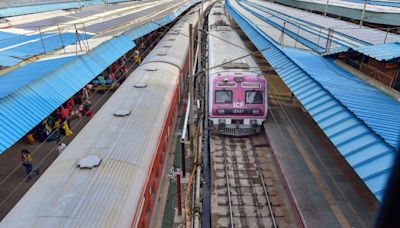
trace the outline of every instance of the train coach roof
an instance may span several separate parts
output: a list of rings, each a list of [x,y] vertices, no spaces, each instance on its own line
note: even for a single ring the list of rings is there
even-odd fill
[[[134,215],[142,197],[142,190],[145,185],[158,141],[177,85],[179,72],[175,67],[160,62],[157,71],[146,71],[146,65],[140,67],[128,78],[47,170],[4,219],[0,227],[67,227],[128,227],[132,225]],[[97,155],[103,160],[98,167],[91,169],[77,169],[78,162],[89,155]],[[121,109],[130,110],[131,114],[124,117],[113,116]],[[147,83],[146,88],[135,88],[136,83]]]
[[[193,29],[197,24],[197,18],[198,14],[194,10],[190,10],[192,11],[186,15],[178,22],[174,26],[160,41],[158,44],[146,58],[143,62],[143,64],[154,64],[151,62],[163,62],[171,64],[177,67],[184,65],[185,58],[188,52],[189,46],[188,42],[189,38],[189,24],[193,24]]]

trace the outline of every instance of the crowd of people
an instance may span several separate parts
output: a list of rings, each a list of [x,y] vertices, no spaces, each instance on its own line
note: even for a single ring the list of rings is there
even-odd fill
[[[59,139],[63,135],[68,136],[72,135],[70,124],[71,120],[85,116],[91,117],[93,115],[93,111],[91,109],[91,103],[89,99],[91,93],[89,87],[91,86],[85,86],[83,89],[70,98],[34,128],[27,136],[28,141],[33,144],[37,141],[41,142],[48,141],[54,141]]]

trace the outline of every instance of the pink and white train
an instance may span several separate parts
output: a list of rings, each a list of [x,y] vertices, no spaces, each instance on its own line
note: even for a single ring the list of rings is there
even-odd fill
[[[209,118],[212,129],[216,133],[225,135],[242,136],[254,134],[260,131],[268,111],[268,104],[267,81],[263,76],[257,64],[251,56],[244,43],[237,32],[232,28],[222,4],[218,2],[211,10],[208,18],[209,22],[208,50],[209,104]]]

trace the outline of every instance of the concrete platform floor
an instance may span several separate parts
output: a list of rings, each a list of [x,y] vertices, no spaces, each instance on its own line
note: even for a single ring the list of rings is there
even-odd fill
[[[291,93],[277,75],[269,74],[267,78],[269,82],[269,99],[270,111],[266,122],[264,126],[274,152],[283,172],[294,201],[298,208],[305,227],[370,227],[374,217],[375,208],[378,203],[374,197],[349,169],[336,150],[319,128],[297,102],[290,102]]]

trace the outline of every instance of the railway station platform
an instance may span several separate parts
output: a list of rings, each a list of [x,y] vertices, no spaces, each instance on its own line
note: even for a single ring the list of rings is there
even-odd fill
[[[335,147],[339,153],[353,169],[369,189],[378,199],[382,197],[386,181],[390,172],[395,152],[400,146],[400,123],[398,119],[400,112],[400,102],[383,92],[369,85],[333,63],[328,59],[310,51],[298,49],[308,49],[305,45],[295,48],[282,47],[276,40],[280,33],[276,33],[267,22],[259,17],[236,1],[226,1],[226,8],[233,18],[297,98],[302,106],[313,119]],[[285,36],[284,39],[295,42],[290,36]]]
[[[334,145],[330,142],[308,114],[303,110],[298,102],[291,102],[291,92],[277,75],[268,74],[270,88],[275,88],[269,93],[270,109],[269,115],[264,127],[274,154],[284,176],[285,182],[292,196],[302,221],[305,227],[370,227],[373,222],[375,210],[378,202],[365,186],[352,174],[352,170],[338,154]]]
[[[10,27],[0,29],[0,36],[5,38],[0,43],[0,65],[2,69],[0,92],[0,123],[1,127],[0,136],[0,153],[16,142],[27,133],[38,123],[99,74],[120,57],[136,46],[134,41],[174,20],[197,1],[167,0],[169,1],[151,1],[131,3],[127,5],[99,6],[88,7],[79,11],[60,16],[56,13],[28,21],[21,18],[14,18],[8,22]],[[51,99],[41,95],[44,91],[53,93]],[[69,43],[63,42],[66,35],[72,36]],[[24,113],[33,113],[29,116],[24,116]],[[26,77],[26,72],[30,72],[32,74]],[[39,109],[33,107],[32,102],[36,105]]]

